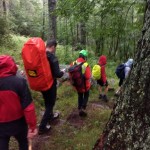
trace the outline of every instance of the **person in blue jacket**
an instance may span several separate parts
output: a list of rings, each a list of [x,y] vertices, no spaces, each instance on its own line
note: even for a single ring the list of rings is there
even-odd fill
[[[120,78],[119,83],[119,87],[116,92],[115,95],[116,96],[118,96],[120,94],[121,88],[122,85],[124,81],[128,76],[132,68],[133,63],[133,59],[129,58],[131,59],[128,59],[128,61],[124,63],[124,67],[125,65],[124,70],[124,78]]]

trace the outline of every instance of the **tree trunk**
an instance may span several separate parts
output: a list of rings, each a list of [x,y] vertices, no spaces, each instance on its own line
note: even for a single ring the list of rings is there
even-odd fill
[[[101,55],[103,53],[104,45],[104,38],[102,37],[100,37],[95,40],[96,46],[96,55]]]
[[[76,35],[77,42],[78,44],[80,40],[79,39],[79,24],[77,22],[76,29],[77,30]]]
[[[149,24],[150,20],[150,0],[147,0],[147,6],[148,4],[147,10],[145,16],[145,21],[142,32],[142,36],[141,40],[139,40],[137,48],[137,53],[134,59],[134,64],[131,73],[123,86],[122,92],[120,96],[117,100],[116,104],[112,112],[110,119],[107,124],[100,138],[95,145],[94,150],[146,150],[150,149],[150,93],[150,28]]]
[[[108,47],[109,51],[108,56],[111,57],[112,56],[113,48],[114,47],[113,44],[114,43],[113,40],[114,42],[113,37],[114,36],[110,37],[110,44],[107,44],[110,46]]]
[[[57,27],[56,22],[56,16],[54,10],[55,12],[56,4],[56,0],[48,0],[48,4],[49,18],[49,37],[51,38],[55,38],[56,40],[56,25]]]
[[[42,27],[42,33],[41,36],[43,40],[45,37],[45,4],[46,4],[45,0],[43,0],[43,14]]]
[[[3,0],[2,4],[3,2],[3,12],[4,16],[6,16],[6,12],[7,10],[6,6],[6,2],[7,1]]]
[[[96,38],[95,40],[96,48],[96,52],[95,50],[96,54],[95,52],[96,55],[101,55],[103,53],[104,47],[104,35],[100,33]],[[102,31],[104,27],[104,15],[101,15],[100,25],[101,29]]]
[[[80,42],[83,48],[87,47],[86,46],[86,27],[85,22],[80,22],[80,35],[81,39],[80,37]]]
[[[120,36],[119,32],[118,31],[116,39],[116,43],[114,45],[114,56],[115,58],[118,52],[119,43],[120,41],[119,42]]]

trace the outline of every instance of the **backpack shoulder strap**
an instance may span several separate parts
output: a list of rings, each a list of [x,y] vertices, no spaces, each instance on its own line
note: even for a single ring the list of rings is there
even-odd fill
[[[85,62],[79,62],[76,60],[77,61],[73,61],[73,65],[81,65]]]
[[[82,69],[82,74],[84,74],[87,66],[88,66],[88,63],[87,62],[83,62]]]
[[[89,63],[85,62],[82,64],[86,67],[89,65],[87,64]]]
[[[77,65],[75,64],[78,62],[74,61],[72,63],[73,65]]]

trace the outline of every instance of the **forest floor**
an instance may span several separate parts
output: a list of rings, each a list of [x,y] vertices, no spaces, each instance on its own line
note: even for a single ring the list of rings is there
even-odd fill
[[[51,149],[58,150],[71,150],[78,149],[76,150],[85,149],[83,148],[77,148],[77,146],[69,144],[69,146],[62,146],[62,143],[58,144],[57,141],[57,136],[64,136],[64,140],[65,142],[66,138],[74,138],[74,135],[72,135],[72,132],[82,131],[83,127],[88,128],[87,131],[91,129],[89,128],[92,128],[91,122],[93,117],[94,119],[95,117],[95,112],[97,117],[99,113],[107,112],[108,110],[108,113],[106,113],[107,117],[105,115],[104,117],[104,121],[102,122],[103,126],[104,127],[109,118],[109,116],[113,108],[115,100],[116,97],[112,96],[110,96],[108,102],[106,102],[100,99],[90,99],[88,103],[87,110],[88,116],[86,117],[80,117],[77,108],[73,108],[72,111],[68,112],[66,118],[61,117],[61,114],[59,119],[54,121],[51,124],[51,129],[48,134],[42,135],[37,135],[36,139],[35,137],[32,143],[32,150],[47,150]],[[114,89],[110,89],[109,92],[112,95],[113,92],[114,94]],[[49,142],[51,143],[49,146],[49,143],[46,147],[45,144],[45,143]],[[75,129],[74,131],[69,129],[71,128]],[[91,148],[87,147],[86,150],[91,149]],[[66,129],[63,131],[64,127]],[[44,145],[44,147],[40,146],[43,145]],[[98,120],[97,123],[98,124],[99,124]],[[104,130],[101,128],[100,126],[101,130]],[[60,140],[59,138],[58,142]],[[63,133],[66,132],[65,134]],[[65,135],[68,134],[67,136]]]
[[[94,145],[101,134],[104,128],[110,117],[116,98],[114,95],[114,89],[112,88],[109,89],[108,94],[109,101],[107,102],[103,101],[103,100],[98,98],[98,93],[97,89],[91,90],[89,99],[87,107],[87,117],[80,117],[78,112],[77,105],[77,100],[73,101],[72,99],[77,99],[77,94],[74,98],[75,93],[68,84],[69,83],[65,83],[59,88],[58,93],[58,99],[56,103],[56,109],[60,110],[60,115],[59,119],[56,120],[51,123],[51,130],[46,134],[41,135],[37,135],[32,141],[32,149],[30,150],[91,150]],[[38,122],[40,122],[42,115],[44,111],[44,106],[41,110],[41,106],[38,107],[40,108],[36,107],[36,110],[39,110],[38,115]],[[16,149],[17,142],[13,139],[11,142],[13,143],[10,149],[11,150],[16,150],[17,148]],[[35,96],[41,98],[41,95],[37,95]]]
[[[41,135],[37,135],[34,139],[32,143],[32,150],[43,150],[41,146],[42,145],[47,141],[48,142],[52,137],[53,136],[54,136],[55,132],[62,132],[60,131],[62,130],[60,130],[62,126],[66,123],[68,123],[70,127],[71,126],[79,130],[83,127],[85,126],[86,122],[85,120],[87,119],[91,119],[89,117],[85,118],[84,116],[84,118],[79,116],[78,111],[79,110],[75,109],[71,112],[73,113],[68,114],[68,116],[66,120],[60,118],[54,121],[51,124],[52,129],[46,134]],[[109,109],[107,110],[112,110],[113,106],[113,103],[111,102],[106,102],[108,103],[101,101],[97,102],[97,101],[93,102],[89,102],[88,106],[87,108],[89,113],[90,113],[95,109],[99,109],[104,110]],[[64,150],[60,148],[60,149],[57,150]],[[68,134],[70,134],[69,131]],[[52,131],[56,131],[54,132]],[[67,150],[67,148],[65,149]],[[47,150],[49,150],[48,148]]]

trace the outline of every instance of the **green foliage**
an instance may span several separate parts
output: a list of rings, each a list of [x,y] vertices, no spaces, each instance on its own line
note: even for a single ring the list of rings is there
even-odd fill
[[[8,23],[5,17],[4,16],[0,16],[0,44],[1,46],[4,45],[8,44],[10,41],[9,30]]]
[[[8,36],[10,37],[5,39],[7,40],[3,41],[4,46],[0,46],[0,54],[7,54],[12,56],[16,58],[16,62],[17,62],[22,66],[21,51],[22,48],[24,43],[26,42],[28,38],[27,37],[14,35],[12,35],[12,34]]]
[[[72,51],[71,48],[71,46],[63,47],[65,46],[60,45],[58,46],[57,47],[56,55],[57,55],[60,62],[60,63],[65,64],[69,64],[77,58],[79,54],[80,53],[76,51]]]
[[[58,17],[62,19],[58,19],[58,38],[62,41],[68,41],[63,43],[68,45],[68,43],[72,45],[72,47],[76,47],[79,42],[80,44],[80,39],[81,39],[79,31],[80,29],[80,21],[84,20],[86,27],[87,42],[87,46],[91,47],[95,54],[106,54],[115,59],[125,60],[129,57],[133,57],[136,51],[136,41],[138,41],[143,22],[143,15],[145,4],[145,2],[140,0],[139,1],[131,0],[124,1],[122,0],[109,0],[101,1],[97,0],[91,1],[81,1],[73,0],[68,2],[67,0],[62,2],[58,2]],[[84,12],[83,15],[82,11]]]
[[[68,57],[68,45],[71,45],[73,50],[80,50],[87,47],[91,49],[95,55],[105,54],[116,59],[124,60],[135,55],[136,49],[136,41],[138,41],[143,22],[143,14],[145,6],[145,2],[141,0],[102,0],[93,0],[95,1],[87,0],[69,0],[71,1],[66,0],[62,1],[57,1],[57,7],[55,12],[57,16],[57,39],[61,44],[66,46],[64,52],[67,57],[63,58],[67,64],[72,58]],[[4,43],[11,43],[9,33],[12,33],[30,36],[41,36],[46,40],[48,36],[48,6],[48,1],[32,0],[25,1],[21,0],[15,0],[9,2],[9,6],[10,5],[8,14],[0,21],[0,35],[4,35],[0,40],[1,45]],[[82,45],[83,37],[81,32],[82,28],[81,24],[84,24],[84,30],[83,34],[86,33],[84,37],[86,40],[86,46]]]
[[[5,17],[1,16],[0,17],[0,37],[4,36],[4,35],[8,34],[8,24]]]
[[[10,10],[9,18],[10,26],[11,29],[14,33],[29,36],[41,36],[42,26],[42,12],[41,4],[39,2],[33,1],[25,1],[21,0],[20,2],[15,1],[17,2],[14,4],[12,4],[12,6]]]

